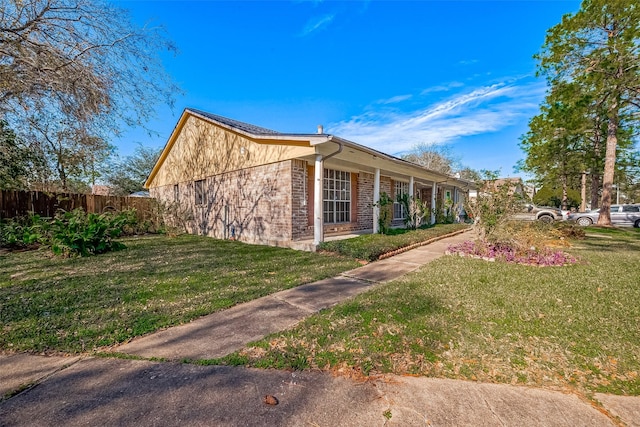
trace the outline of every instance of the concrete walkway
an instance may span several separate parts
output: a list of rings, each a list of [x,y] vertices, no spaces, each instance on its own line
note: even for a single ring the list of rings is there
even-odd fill
[[[321,372],[294,372],[121,359],[111,358],[47,357],[16,354],[0,356],[0,392],[5,397],[0,403],[0,426],[78,426],[92,425],[115,426],[129,425],[152,426],[457,426],[640,426],[640,397],[597,395],[595,404],[573,394],[523,387],[440,379],[387,376],[360,381]],[[163,357],[171,360],[216,358],[238,349],[248,342],[290,326],[309,315],[378,284],[401,276],[442,255],[448,244],[467,239],[467,234],[443,240],[345,273],[341,276],[288,290],[202,318],[188,324],[149,335],[113,349],[118,352],[145,357]],[[274,395],[280,402],[276,405],[264,404],[264,395]]]
[[[416,269],[429,262],[442,256],[449,245],[469,239],[469,233],[461,233],[403,253],[381,261],[374,262],[332,278],[286,290],[203,317],[189,323],[157,332],[137,339],[112,349],[111,351],[149,358],[153,357],[176,361],[187,359],[210,359],[222,357],[242,348],[248,343],[260,339],[269,334],[287,329],[310,315],[369,289],[374,285],[392,280]]]

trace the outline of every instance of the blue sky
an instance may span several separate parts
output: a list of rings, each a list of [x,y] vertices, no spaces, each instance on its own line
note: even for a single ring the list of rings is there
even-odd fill
[[[477,169],[500,170],[503,176],[514,175],[513,166],[524,156],[518,146],[519,137],[526,132],[528,120],[536,114],[546,89],[544,79],[535,77],[536,63],[532,56],[540,50],[547,29],[560,22],[562,15],[577,11],[581,2],[565,0],[509,1],[299,1],[138,1],[118,2],[131,12],[135,23],[163,26],[180,51],[177,56],[164,58],[167,69],[186,93],[177,97],[175,108],[159,107],[158,118],[148,125],[159,134],[155,137],[134,129],[115,142],[123,156],[130,154],[138,143],[159,148],[164,145],[184,108],[191,107],[284,132],[314,133],[320,123],[327,132],[391,154],[400,155],[419,145],[443,144],[464,165]]]

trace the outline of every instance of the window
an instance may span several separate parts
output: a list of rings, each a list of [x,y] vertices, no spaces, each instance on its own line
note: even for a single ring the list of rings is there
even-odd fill
[[[175,184],[173,190],[174,202],[179,202],[179,185],[177,184]]]
[[[205,202],[205,180],[197,180],[199,181],[195,181],[195,204],[198,205],[203,205]]]
[[[350,222],[351,202],[351,174],[347,172],[328,169],[324,169],[323,192],[323,210],[325,223],[335,223]]]
[[[395,193],[395,199],[393,208],[394,212],[393,219],[403,219],[406,217],[405,208],[403,204],[398,202],[398,197],[409,193],[409,184],[406,182],[395,181],[395,187],[394,185]]]
[[[626,205],[624,206],[623,207],[623,212],[640,212],[640,206]]]

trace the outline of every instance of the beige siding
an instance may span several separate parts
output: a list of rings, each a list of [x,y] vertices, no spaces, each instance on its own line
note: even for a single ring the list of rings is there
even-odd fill
[[[257,143],[245,137],[201,119],[189,115],[173,140],[169,142],[167,155],[149,186],[151,188],[164,186],[177,183],[184,183],[225,173],[300,157],[314,153],[314,149],[308,146]]]

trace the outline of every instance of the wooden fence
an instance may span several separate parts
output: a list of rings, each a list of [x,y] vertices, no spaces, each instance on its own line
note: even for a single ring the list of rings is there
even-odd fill
[[[54,193],[1,190],[0,195],[0,219],[22,216],[32,213],[45,217],[53,217],[59,209],[67,211],[82,207],[86,212],[99,213],[113,211],[117,212],[135,207],[139,220],[157,219],[158,205],[157,200],[150,198],[105,196],[68,193]]]

